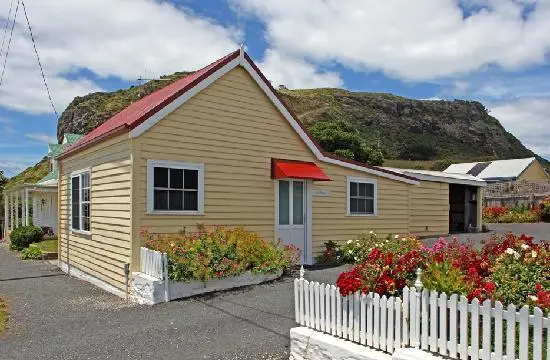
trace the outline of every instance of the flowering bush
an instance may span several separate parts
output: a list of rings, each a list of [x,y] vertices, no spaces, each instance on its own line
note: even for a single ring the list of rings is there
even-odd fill
[[[541,220],[541,209],[535,209],[531,210],[524,206],[519,206],[515,208],[499,207],[487,207],[483,209],[483,221],[489,223],[533,223],[537,222]],[[549,214],[550,212],[550,202],[549,204]]]
[[[512,303],[518,306],[525,304],[538,306],[545,311],[550,311],[550,243],[544,242],[537,244],[533,242],[533,238],[525,235],[518,236],[508,234],[500,237],[494,236],[489,238],[480,250],[476,250],[470,243],[460,243],[456,238],[448,241],[442,237],[431,247],[411,246],[416,243],[411,240],[406,243],[412,247],[397,248],[400,242],[394,239],[392,246],[382,243],[380,247],[374,247],[363,261],[350,270],[341,274],[337,281],[341,294],[345,296],[356,291],[371,292],[388,295],[399,295],[405,285],[412,285],[415,278],[415,271],[417,267],[424,268],[422,280],[425,288],[450,294],[454,293],[467,296],[469,300],[476,298],[482,301],[486,299],[502,301],[505,305]]]
[[[501,206],[496,206],[498,207],[485,207],[483,210],[483,220],[487,222],[494,223],[498,222],[498,218],[503,215],[507,212],[506,208]]]
[[[354,240],[348,240],[344,246],[342,246],[341,251],[342,262],[350,264],[359,263],[363,263],[369,256],[372,250],[376,248],[380,249],[381,251],[391,253],[397,256],[403,255],[415,249],[421,249],[422,243],[416,237],[410,236],[401,236],[397,235],[393,236],[389,235],[384,238],[379,237],[375,232],[371,231],[368,233],[363,234]]]
[[[550,196],[547,196],[547,197],[539,202],[537,207],[538,207],[537,211],[539,215],[540,220],[544,222],[550,222]]]
[[[380,241],[376,238],[376,234],[372,233],[367,237],[363,237],[352,249],[353,242],[348,244],[349,249],[354,251],[354,259],[361,262],[349,271],[341,274],[336,283],[343,296],[357,291],[368,292],[376,292],[382,294],[396,295],[415,278],[415,269],[422,265],[423,260],[420,241],[411,237],[403,237],[395,236],[392,240],[388,239]]]
[[[340,246],[334,241],[331,240],[324,243],[325,247],[324,251],[316,257],[316,263],[324,265],[338,265],[342,264],[342,252]]]
[[[257,273],[273,272],[279,270],[286,270],[295,265],[299,258],[299,250],[293,246],[285,246],[264,240],[256,234],[240,228],[227,228],[215,226],[209,230],[203,226],[199,226],[199,231],[191,234],[186,233],[151,235],[146,230],[142,230],[142,235],[145,239],[146,247],[159,251],[167,253],[169,265],[168,271],[170,279],[177,281],[184,281],[195,280],[206,281],[213,278],[220,278],[238,275],[246,271]]]

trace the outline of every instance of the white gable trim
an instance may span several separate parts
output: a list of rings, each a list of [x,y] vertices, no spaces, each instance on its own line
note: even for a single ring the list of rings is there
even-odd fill
[[[222,67],[172,102],[153,115],[135,128],[130,131],[129,135],[131,138],[139,136],[151,128],[159,121],[175,110],[201,91],[230,71],[240,65],[246,70],[268,97],[271,101],[316,157],[318,160],[370,174],[410,184],[417,185],[419,181],[409,179],[396,175],[327,157],[321,152],[278,98],[246,59],[242,50],[239,56]]]

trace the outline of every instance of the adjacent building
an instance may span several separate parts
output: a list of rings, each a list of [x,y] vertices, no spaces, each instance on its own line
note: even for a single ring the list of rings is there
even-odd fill
[[[529,181],[542,180],[549,180],[550,178],[545,169],[535,157],[519,159],[500,160],[484,162],[460,163],[450,165],[444,172],[458,174],[468,174],[482,179],[490,183],[506,181],[512,181],[525,180]]]

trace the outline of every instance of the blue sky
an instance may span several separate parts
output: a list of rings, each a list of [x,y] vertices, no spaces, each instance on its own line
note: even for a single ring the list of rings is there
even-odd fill
[[[176,71],[197,69],[243,44],[271,82],[292,88],[341,87],[356,91],[387,92],[419,99],[472,99],[481,101],[504,126],[536,152],[550,159],[550,22],[550,0],[518,0],[385,0],[182,0],[164,1],[142,0],[98,0],[91,2],[63,0],[25,0],[56,108],[59,115],[74,97],[96,91],[114,90],[134,85],[139,76],[154,77]],[[19,8],[4,79],[0,92],[0,169],[11,175],[36,162],[47,152],[47,142],[55,141],[57,120],[48,101],[22,14]],[[0,0],[0,18],[2,29],[8,20],[10,2],[15,7],[17,0]],[[0,56],[0,65],[5,57],[5,47]]]

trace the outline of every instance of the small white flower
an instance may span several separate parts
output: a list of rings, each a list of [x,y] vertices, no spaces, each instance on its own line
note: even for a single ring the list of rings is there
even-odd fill
[[[347,244],[351,244],[352,242],[352,240],[348,240],[347,243]]]
[[[356,255],[354,258],[355,261],[358,261],[358,257]]]
[[[348,250],[349,255],[350,254],[353,254],[353,250],[349,249],[351,250]]]
[[[532,251],[531,254],[532,258],[536,258],[537,254],[537,252],[536,251]]]
[[[375,232],[371,230],[370,232],[369,230],[369,234],[373,235],[374,233]]]
[[[525,244],[522,244],[521,247],[523,250],[528,250],[530,248],[529,245]]]
[[[404,237],[400,240],[405,241],[406,241],[408,240]]]
[[[510,255],[513,255],[515,252],[515,250],[511,248],[507,248],[505,252]]]
[[[536,302],[538,301],[538,297],[533,295],[529,295],[528,297],[530,301],[531,300],[532,302]]]
[[[520,254],[516,252],[514,253],[514,257],[517,261],[520,257]]]
[[[399,235],[395,235],[394,238],[394,239],[398,239],[399,237]]]

